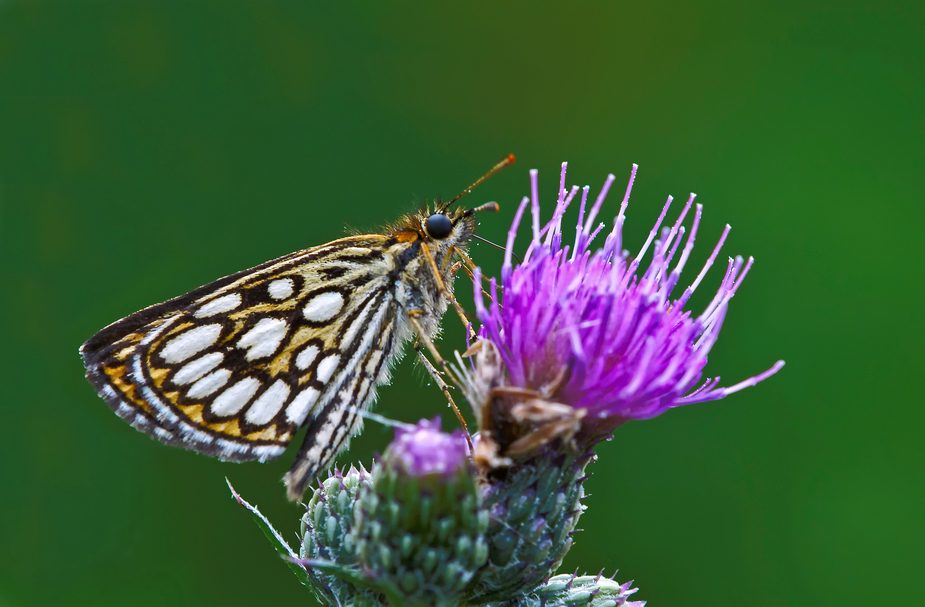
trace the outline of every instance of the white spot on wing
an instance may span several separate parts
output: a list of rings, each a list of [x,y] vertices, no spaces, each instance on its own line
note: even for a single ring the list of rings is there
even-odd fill
[[[208,302],[198,309],[194,315],[196,318],[204,318],[218,314],[230,312],[239,306],[242,301],[240,293],[232,293],[227,295],[217,298]]]
[[[271,298],[278,300],[286,299],[292,295],[294,286],[292,279],[288,278],[273,280],[268,286],[268,292]]]
[[[298,369],[305,370],[310,366],[317,356],[319,352],[319,348],[316,345],[312,344],[302,350],[296,357],[296,365]]]
[[[290,393],[290,389],[287,383],[282,380],[277,380],[259,397],[254,402],[245,414],[245,420],[251,424],[260,425],[266,424],[279,412]]]
[[[187,397],[192,399],[201,398],[210,395],[220,388],[227,382],[231,375],[231,371],[227,369],[219,369],[207,375],[193,384],[187,393]]]
[[[330,379],[338,364],[341,356],[337,354],[331,354],[319,362],[317,368],[317,374],[316,379],[322,383],[326,383]]]
[[[305,319],[312,322],[324,322],[330,320],[338,314],[345,303],[343,295],[337,292],[325,292],[315,296],[308,301],[304,307],[303,312]]]
[[[213,414],[219,416],[223,416],[232,415],[240,411],[254,395],[260,386],[260,381],[252,377],[248,377],[242,379],[221,393],[214,401],[210,409]]]
[[[214,352],[205,355],[186,364],[174,375],[172,380],[175,385],[185,385],[197,380],[207,373],[211,371],[221,363],[225,355],[220,352]]]
[[[286,410],[286,414],[287,420],[296,425],[301,425],[316,402],[320,394],[317,389],[310,387],[305,389],[296,396]]]
[[[183,361],[193,356],[204,349],[214,344],[218,339],[222,330],[222,324],[210,324],[191,329],[171,339],[160,352],[160,356],[168,363],[175,364]]]
[[[287,331],[287,324],[284,320],[273,318],[263,318],[252,329],[242,336],[238,343],[238,347],[248,349],[246,359],[250,361],[272,355],[278,348]]]

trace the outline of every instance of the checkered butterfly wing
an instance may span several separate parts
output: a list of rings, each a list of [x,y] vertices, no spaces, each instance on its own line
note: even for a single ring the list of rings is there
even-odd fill
[[[303,466],[296,479],[305,483],[330,464],[360,425],[354,407],[366,408],[375,396],[375,385],[387,380],[389,359],[396,354],[396,304],[389,276],[396,260],[384,247],[385,236],[369,235],[346,238],[280,258],[219,280],[173,300],[144,309],[103,329],[80,348],[90,381],[114,411],[138,429],[164,442],[231,461],[270,460],[281,455],[299,427],[312,420],[299,459]]]

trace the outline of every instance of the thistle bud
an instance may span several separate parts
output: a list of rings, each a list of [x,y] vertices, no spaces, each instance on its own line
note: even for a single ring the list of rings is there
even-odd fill
[[[539,586],[556,571],[572,544],[572,537],[579,517],[585,507],[580,503],[584,495],[582,485],[586,477],[583,469],[594,456],[589,452],[579,457],[570,449],[561,445],[557,449],[547,445],[536,456],[507,468],[488,471],[482,494],[484,506],[490,512],[489,537],[489,560],[471,587],[468,595],[473,604],[502,600],[531,590]]]
[[[370,472],[352,467],[344,474],[335,469],[325,481],[321,482],[306,506],[307,510],[301,520],[301,533],[302,543],[299,558],[316,565],[305,568],[312,588],[321,602],[332,605],[349,604],[361,604],[378,605],[378,593],[356,582],[359,574],[355,556],[355,541],[352,533],[355,503],[360,489],[370,484]]]
[[[637,591],[630,582],[620,585],[615,580],[600,575],[594,576],[559,575],[550,579],[518,602],[519,607],[644,607],[645,601],[630,601],[626,599]]]
[[[440,433],[438,421],[423,420],[410,430],[400,430],[357,498],[353,532],[356,558],[369,579],[391,602],[406,605],[457,605],[466,587],[488,558],[488,548],[485,533],[488,527],[488,512],[480,506],[477,484],[468,458],[465,437],[460,433]]]

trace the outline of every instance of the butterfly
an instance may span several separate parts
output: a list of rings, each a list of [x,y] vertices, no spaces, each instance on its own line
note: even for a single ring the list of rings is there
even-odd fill
[[[116,414],[136,428],[165,443],[229,461],[269,461],[280,457],[301,426],[309,426],[294,464],[284,478],[289,499],[299,501],[309,483],[328,468],[362,426],[362,413],[375,402],[377,386],[389,382],[391,366],[400,358],[404,343],[416,335],[427,342],[438,333],[441,317],[453,301],[454,255],[463,253],[475,234],[477,210],[498,210],[495,202],[466,210],[450,207],[460,197],[515,159],[510,154],[453,200],[405,216],[379,233],[355,235],[287,255],[220,279],[174,299],[145,308],[102,329],[79,348],[89,381]]]

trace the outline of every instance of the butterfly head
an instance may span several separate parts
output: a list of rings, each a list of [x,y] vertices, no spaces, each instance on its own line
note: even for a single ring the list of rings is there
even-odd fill
[[[498,211],[498,203],[490,202],[475,208],[465,209],[447,208],[439,203],[433,211],[425,210],[415,216],[418,236],[434,251],[448,251],[452,249],[464,249],[475,233],[477,224],[474,214],[480,211]]]

